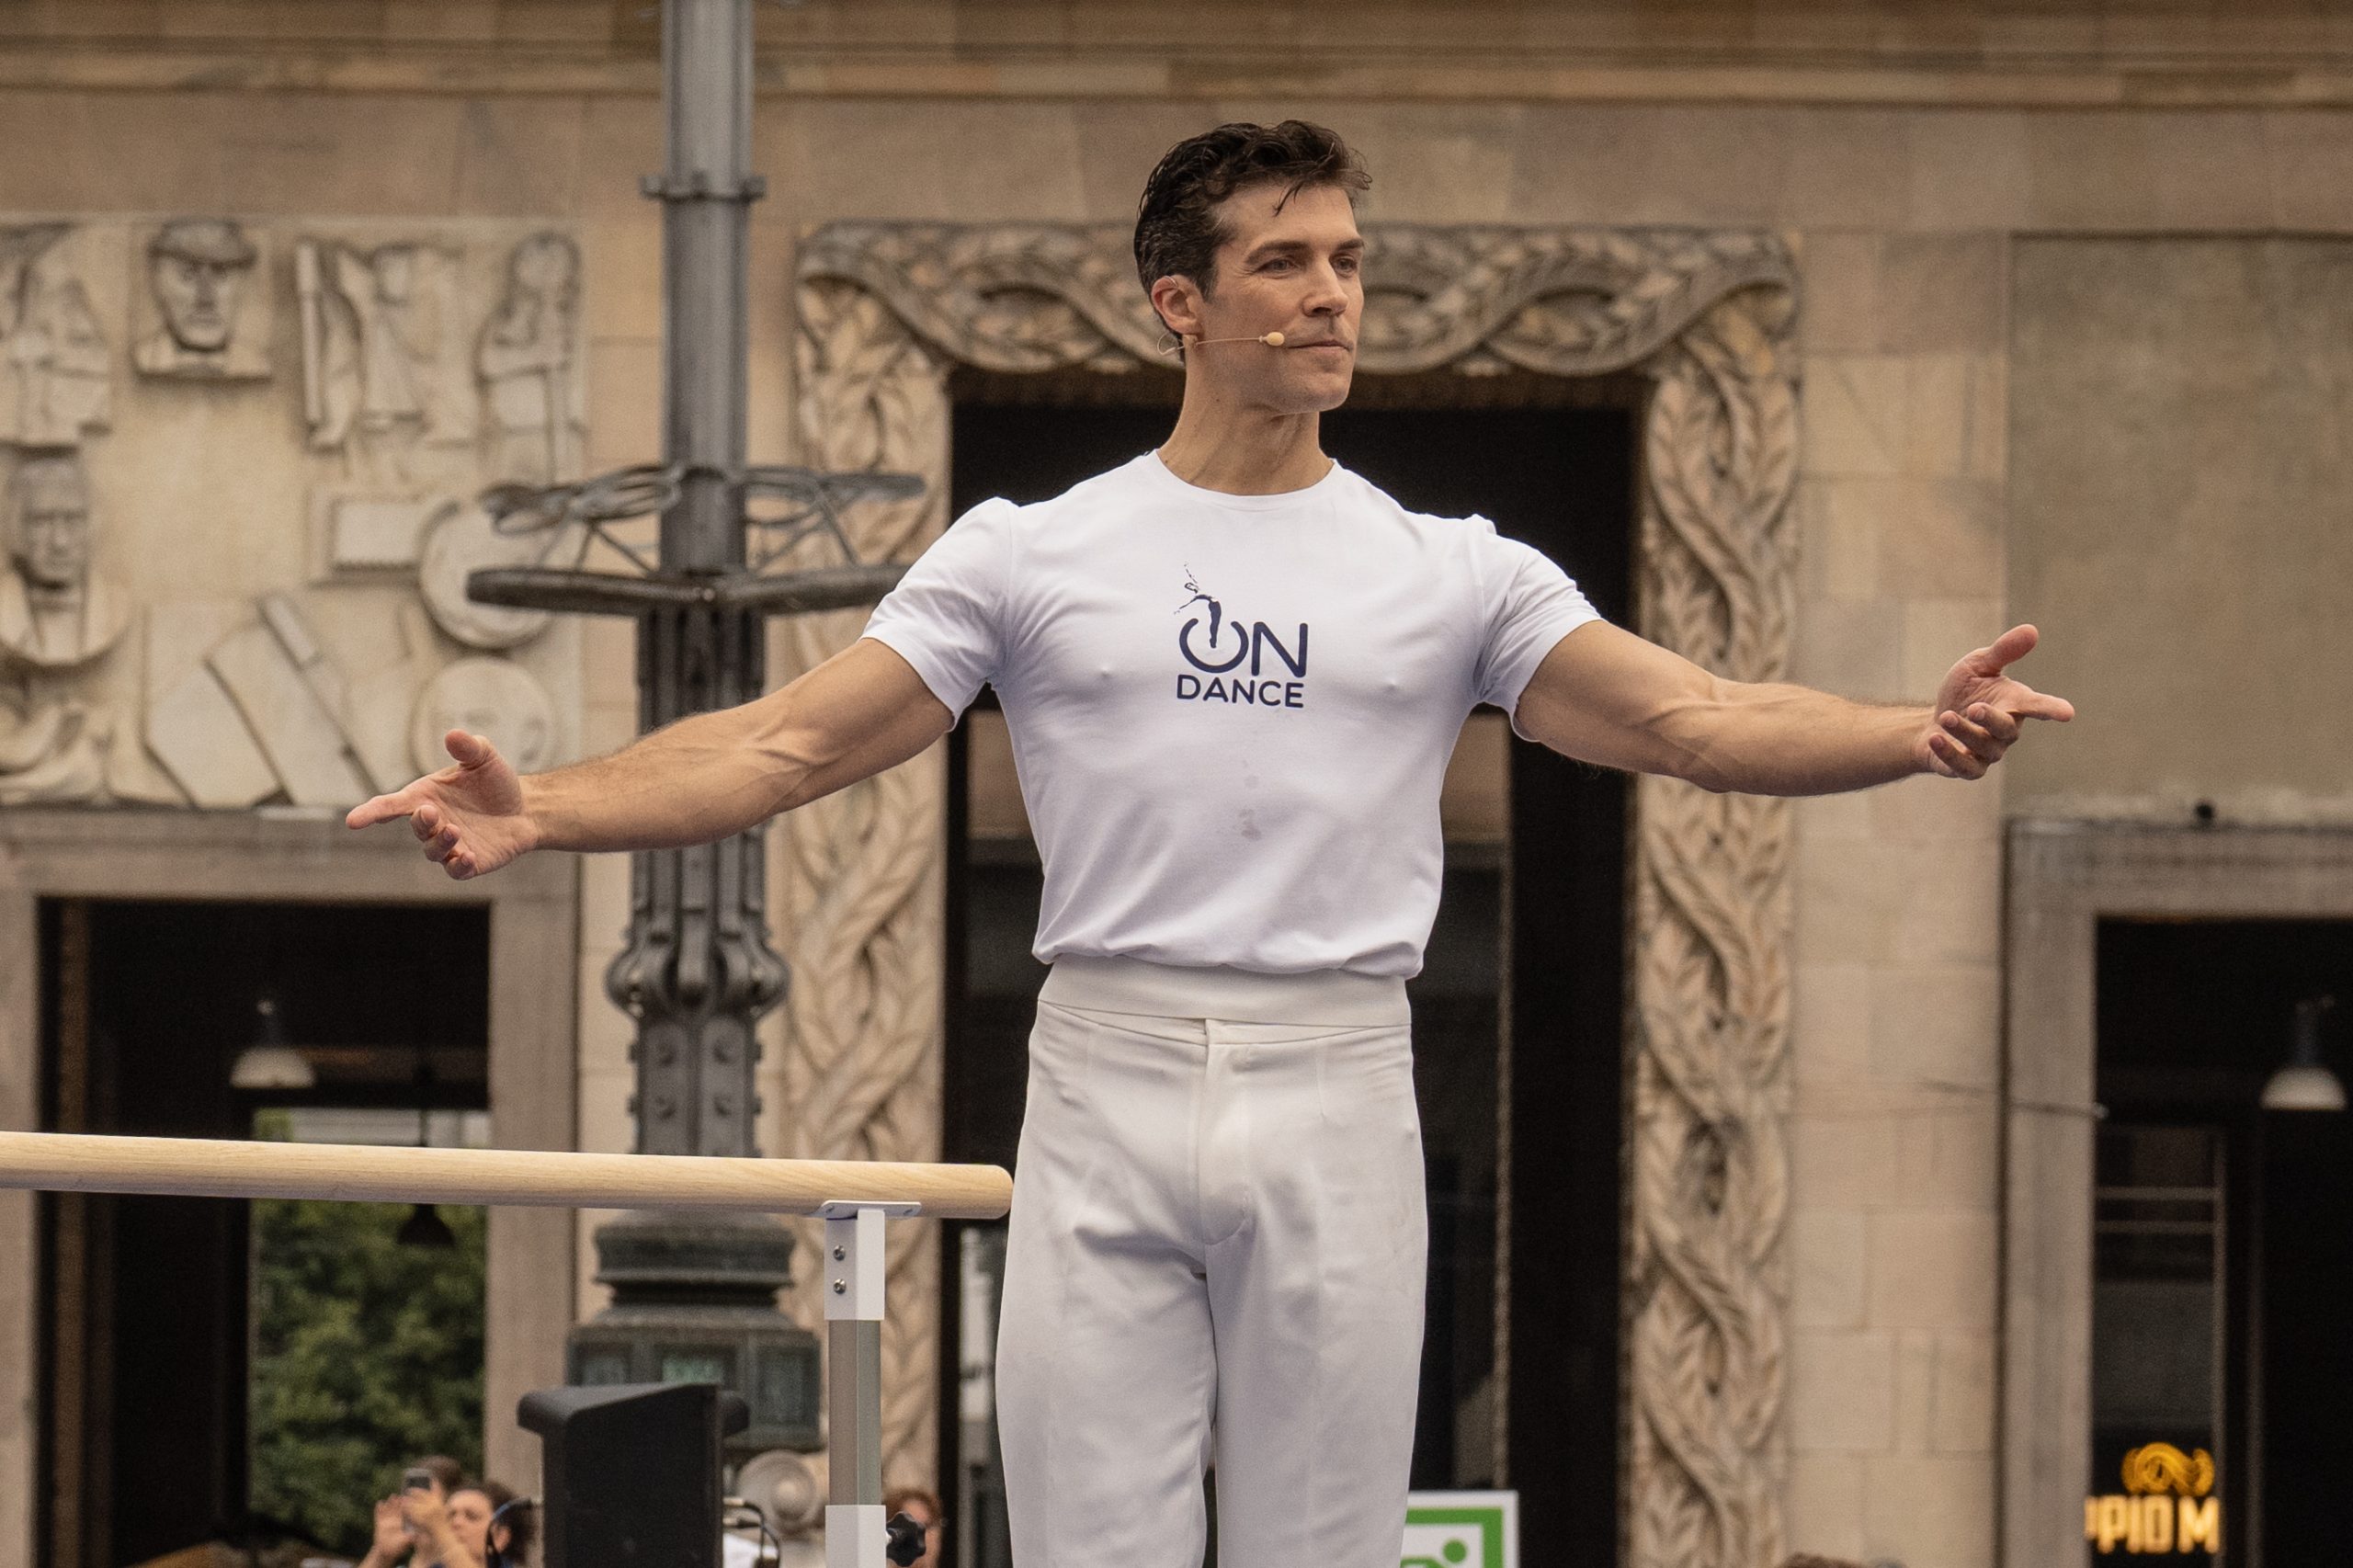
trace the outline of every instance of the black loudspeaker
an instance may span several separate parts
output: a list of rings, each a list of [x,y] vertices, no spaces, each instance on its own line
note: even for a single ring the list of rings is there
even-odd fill
[[[748,1425],[749,1410],[743,1398],[710,1383],[650,1384],[562,1387],[528,1393],[518,1404],[518,1423],[542,1438],[542,1513],[545,1568],[722,1568],[722,1437]]]

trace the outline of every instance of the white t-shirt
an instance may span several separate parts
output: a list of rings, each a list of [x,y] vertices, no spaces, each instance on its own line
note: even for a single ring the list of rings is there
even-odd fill
[[[1545,653],[1596,612],[1557,565],[1480,519],[1415,515],[1338,464],[1310,488],[1274,495],[1230,495],[1185,483],[1150,452],[1043,504],[982,503],[951,526],[874,611],[865,633],[903,655],[944,705],[961,714],[985,681],[998,689],[1044,871],[1037,957],[1076,955],[1286,974],[1332,969],[1401,978],[1417,973],[1440,893],[1440,782],[1462,722],[1480,701],[1511,711]]]

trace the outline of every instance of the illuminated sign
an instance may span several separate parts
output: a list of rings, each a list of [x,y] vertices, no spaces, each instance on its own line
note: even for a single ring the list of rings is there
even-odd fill
[[[2097,1553],[2148,1554],[2220,1551],[2221,1543],[2219,1499],[2212,1495],[2216,1470],[2211,1455],[2204,1449],[2188,1451],[2157,1441],[2128,1451],[2121,1465],[2124,1493],[2086,1497],[2085,1519],[2086,1540]]]

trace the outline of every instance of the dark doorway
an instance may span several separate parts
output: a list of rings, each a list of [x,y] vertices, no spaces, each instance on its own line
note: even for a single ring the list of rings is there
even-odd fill
[[[1437,928],[1412,996],[1431,1207],[1431,1263],[1414,1483],[1423,1489],[1513,1486],[1533,1496],[1578,1496],[1580,1510],[1614,1517],[1615,1467],[1591,1461],[1618,1449],[1621,1087],[1627,793],[1622,779],[1511,740],[1508,843],[1451,843]],[[1370,384],[1324,425],[1326,451],[1417,511],[1483,516],[1560,562],[1613,621],[1629,620],[1638,391],[1628,385],[1506,376],[1483,383],[1440,376]],[[1013,1164],[1026,1076],[1024,1044],[1043,969],[1029,956],[1040,888],[1035,850],[1019,828],[972,820],[973,747],[993,745],[986,719],[960,727],[950,744],[946,1157]],[[1173,417],[1174,377],[960,378],[955,389],[951,516],[990,496],[1040,501],[1160,444]],[[993,1312],[1000,1232],[965,1226],[947,1237],[943,1408],[984,1409],[994,1327],[961,1320]],[[1004,1568],[1002,1517],[986,1423],[944,1421],[941,1474],[953,1491],[955,1568]]]
[[[42,1126],[47,1130],[199,1138],[306,1137],[347,1141],[425,1141],[429,1119],[486,1108],[489,917],[481,908],[55,901],[42,904]],[[222,1199],[47,1195],[40,1205],[43,1277],[40,1561],[65,1568],[115,1568],[212,1540],[267,1541],[278,1533],[255,1513],[249,1397],[256,1322],[252,1271],[266,1237],[248,1219],[261,1206]],[[290,1051],[309,1082],[267,1087],[237,1086],[263,1044]],[[394,1123],[391,1136],[369,1137],[370,1119]]]
[[[2097,1134],[2095,1212],[2091,1555],[2094,1562],[2152,1551],[2170,1513],[2169,1561],[2280,1568],[2338,1559],[2343,1534],[2335,1486],[2353,1454],[2343,1419],[2345,1391],[2353,1387],[2353,1342],[2343,1333],[2343,1304],[2353,1296],[2353,1122],[2345,1111],[2265,1108],[2266,1086],[2289,1061],[2297,1003],[2324,995],[2353,1006],[2353,921],[2105,921],[2098,929],[2097,1096],[2109,1113]],[[2340,1082],[2352,1065],[2341,1011],[2323,1016],[2322,1057]],[[2158,1443],[2191,1458],[2190,1483],[2166,1500],[2171,1470],[2146,1458]]]

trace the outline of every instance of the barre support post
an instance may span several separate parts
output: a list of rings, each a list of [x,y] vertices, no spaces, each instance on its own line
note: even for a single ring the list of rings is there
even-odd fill
[[[836,1199],[819,1206],[824,1221],[824,1291],[827,1329],[825,1374],[829,1465],[826,1518],[826,1568],[879,1568],[889,1545],[881,1469],[881,1332],[884,1313],[887,1257],[885,1219],[915,1215],[918,1206],[911,1202]]]

